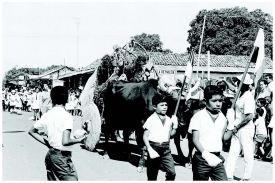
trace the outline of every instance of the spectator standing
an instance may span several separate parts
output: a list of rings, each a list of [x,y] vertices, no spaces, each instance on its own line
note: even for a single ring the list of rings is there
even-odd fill
[[[267,89],[269,92],[273,92],[273,86],[274,88],[273,83],[273,78],[271,74],[267,74],[265,78],[268,84]]]
[[[271,119],[268,125],[268,137],[270,142],[270,146],[267,148],[266,149],[266,153],[264,158],[266,159],[270,159],[271,157],[271,163],[273,163],[273,157],[271,151],[272,153],[273,141],[273,125],[274,121],[272,120],[274,120],[273,115],[273,93],[272,91],[270,96],[271,102],[269,106],[268,105],[270,112],[271,110],[271,117],[270,117]]]
[[[15,103],[16,113],[19,115],[23,114],[21,112],[22,104],[21,95],[22,93],[21,92],[17,92],[15,96],[15,100],[16,104]]]
[[[32,107],[31,109],[32,103],[32,92],[30,88],[26,95],[27,97],[27,111],[30,112],[32,111]]]
[[[261,80],[260,83],[260,92],[258,94],[257,99],[261,98],[265,98],[266,96],[270,96],[270,93],[267,88],[268,82],[265,80]]]
[[[73,115],[74,106],[73,99],[73,92],[72,89],[69,93],[68,101],[67,102],[65,106],[65,108],[69,113]]]
[[[242,180],[250,180],[252,173],[254,161],[254,148],[253,139],[255,128],[252,120],[254,115],[255,107],[255,103],[254,98],[252,94],[249,90],[249,85],[253,83],[253,80],[251,79],[249,74],[246,74],[243,84],[240,90],[240,96],[237,100],[235,108],[235,117],[233,117],[234,121],[234,135],[232,136],[230,148],[226,168],[226,172],[229,180],[233,180],[233,176],[235,169],[236,162],[241,151],[243,149],[245,164],[245,170],[243,175]],[[241,79],[243,75],[236,77],[238,78],[237,85],[239,86]]]
[[[9,112],[9,97],[10,93],[8,91],[8,87],[7,89],[6,87],[4,96],[5,102],[5,109],[3,110],[8,110]]]
[[[34,114],[34,120],[37,121],[40,117],[39,118],[40,103],[40,99],[39,101],[40,95],[40,90],[37,86],[37,88],[35,88],[34,93],[32,95],[32,107]]]
[[[2,109],[4,112],[6,107],[5,104],[5,97],[6,99],[5,94],[4,88],[2,91]]]
[[[27,102],[28,104],[27,97],[27,93],[25,90],[22,94],[22,104],[23,108],[22,109],[23,111],[27,111]]]
[[[9,110],[11,114],[14,113],[16,113],[15,109],[16,101],[16,95],[14,94],[16,94],[15,90],[11,90],[11,94],[9,96],[9,103],[10,107],[9,105]]]
[[[265,109],[266,103],[266,99],[264,98],[259,98],[256,103],[257,108],[262,108],[264,112],[262,118],[263,116],[264,121],[265,120],[267,112],[266,107]]]
[[[39,98],[41,106],[41,116],[47,112],[51,107],[50,91],[49,87],[47,86],[49,85],[44,84],[43,90],[40,94]]]

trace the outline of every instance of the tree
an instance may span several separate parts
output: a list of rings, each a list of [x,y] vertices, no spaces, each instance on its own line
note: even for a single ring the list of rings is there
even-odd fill
[[[29,75],[37,75],[45,73],[47,71],[57,68],[62,67],[62,65],[53,65],[46,68],[22,68],[16,69],[16,67],[15,67],[8,71],[7,72],[4,77],[2,82],[4,87],[5,83],[6,84],[11,81],[16,81],[18,80],[18,76],[22,75],[27,77]],[[68,67],[70,68],[74,70],[76,70],[72,67]]]
[[[205,54],[209,50],[212,54],[221,55],[244,55],[248,56],[251,52],[260,26],[262,26],[264,30],[265,36],[265,52],[266,56],[272,58],[273,42],[273,18],[270,14],[265,13],[258,9],[254,11],[250,12],[245,8],[236,7],[234,8],[229,8],[217,10],[215,9],[210,11],[204,10],[200,11],[194,20],[192,20],[190,24],[191,28],[188,32],[188,38],[187,40],[191,45],[189,49],[192,47],[197,54],[199,51],[200,39],[202,31],[204,18],[206,14],[206,20],[202,44],[201,53]]]
[[[159,52],[168,53],[172,53],[172,51],[168,49],[163,49],[163,44],[160,39],[160,36],[157,34],[151,34],[141,33],[143,34],[134,36],[134,40],[143,46],[146,50],[146,51],[151,52]]]

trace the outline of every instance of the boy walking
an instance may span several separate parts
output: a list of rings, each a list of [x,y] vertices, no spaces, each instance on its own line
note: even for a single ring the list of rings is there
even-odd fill
[[[234,128],[234,121],[230,120],[229,124],[227,124],[227,119],[220,110],[222,105],[223,97],[223,92],[217,86],[212,85],[205,87],[204,94],[204,100],[207,107],[198,112],[191,118],[190,125],[188,131],[192,136],[193,143],[196,149],[196,151],[192,159],[193,180],[209,180],[210,177],[213,180],[227,180],[226,172],[224,166],[224,159],[220,153],[222,149],[222,142],[228,140],[232,135],[232,131]],[[228,109],[228,114],[234,112],[232,109]]]
[[[85,136],[81,138],[75,139],[71,139],[70,136],[73,126],[73,118],[71,114],[67,113],[65,109],[65,105],[68,99],[68,91],[65,87],[61,86],[57,86],[52,89],[50,94],[53,104],[53,108],[46,113],[30,128],[29,133],[31,136],[41,143],[50,148],[45,158],[45,162],[47,173],[47,180],[56,180],[56,176],[60,180],[73,181],[77,181],[78,179],[77,173],[75,168],[71,159],[72,154],[71,151],[71,145],[82,142]],[[41,133],[45,134],[48,137],[47,140],[40,136]]]
[[[174,161],[171,152],[169,144],[170,138],[171,136],[175,135],[178,124],[177,117],[173,115],[170,119],[166,114],[168,106],[167,107],[166,97],[158,94],[153,97],[152,102],[155,111],[147,120],[143,126],[145,130],[144,132],[143,139],[148,151],[149,155],[147,159],[147,174],[148,180],[157,180],[158,170],[161,162],[166,171],[166,180],[175,180],[176,172],[175,174]]]

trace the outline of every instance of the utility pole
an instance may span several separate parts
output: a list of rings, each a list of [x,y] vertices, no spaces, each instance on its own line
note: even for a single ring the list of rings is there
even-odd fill
[[[78,70],[78,46],[79,41],[79,37],[78,33],[79,35],[79,30],[80,18],[76,18],[77,30],[77,64],[76,65]]]

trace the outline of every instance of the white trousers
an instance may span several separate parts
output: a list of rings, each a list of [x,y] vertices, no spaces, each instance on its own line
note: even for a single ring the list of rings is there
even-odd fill
[[[244,157],[245,163],[245,167],[244,172],[243,179],[250,179],[252,174],[253,167],[254,161],[254,149],[253,138],[255,129],[254,128],[252,129],[241,129],[236,133],[238,134],[232,135],[231,144],[227,161],[226,168],[227,177],[229,178],[233,178],[233,176],[235,169],[236,162],[239,156],[241,149],[243,150]]]

